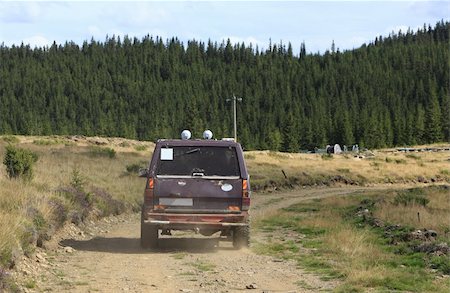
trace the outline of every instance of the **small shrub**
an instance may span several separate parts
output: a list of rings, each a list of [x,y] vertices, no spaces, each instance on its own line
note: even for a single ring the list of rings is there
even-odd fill
[[[126,166],[126,171],[129,173],[138,173],[141,168],[144,168],[142,164],[140,163],[133,163],[135,164],[130,164]]]
[[[330,153],[325,153],[321,155],[321,158],[324,160],[329,160],[333,159],[333,155]]]
[[[68,211],[67,217],[72,223],[77,224],[82,223],[88,215],[92,207],[92,195],[83,191],[75,189],[75,188],[71,186],[69,187],[63,187],[58,189],[58,192],[72,204],[70,205],[76,209]]]
[[[447,169],[442,169],[441,171],[440,169],[440,174],[445,175],[450,175],[450,171]]]
[[[90,193],[93,206],[97,208],[101,213],[98,215],[101,216],[118,215],[122,213],[127,209],[123,202],[120,201],[113,198],[111,194],[109,194],[106,190],[99,188],[94,188]]]
[[[27,180],[31,180],[33,176],[33,165],[37,162],[38,158],[37,154],[25,149],[17,148],[9,144],[6,148],[6,153],[4,158],[3,163],[6,167],[6,170],[10,179],[15,178],[23,178]]]
[[[137,151],[145,151],[147,148],[147,146],[143,145],[138,145],[134,146],[134,149]]]
[[[116,157],[116,153],[114,149],[107,147],[92,146],[90,150],[90,154],[94,156],[105,156],[111,158],[111,159]]]
[[[419,155],[413,154],[406,154],[405,157],[417,160],[421,160],[421,157]]]
[[[389,157],[386,157],[385,160],[385,162],[390,163],[394,162],[392,161],[394,160]]]
[[[86,178],[83,176],[78,168],[74,168],[72,172],[72,178],[71,176],[70,186],[79,191],[83,191],[86,183]]]
[[[3,136],[3,140],[8,143],[15,144],[15,143],[19,143],[20,141],[16,136],[8,135],[7,136]]]
[[[130,143],[125,141],[123,142],[122,142],[118,145],[121,147],[130,147]]]
[[[25,287],[29,289],[34,289],[36,286],[36,281],[32,279],[30,279],[25,282]]]
[[[406,164],[406,160],[402,159],[395,159],[395,163],[398,164]]]
[[[430,267],[434,269],[436,269],[447,275],[450,275],[450,258],[449,260],[448,256],[441,256],[435,255],[437,256],[432,256],[430,260]]]
[[[51,208],[52,213],[51,214],[51,218],[52,222],[56,224],[57,227],[62,227],[67,218],[68,211],[65,205],[61,199],[56,197],[54,197],[49,200],[49,204]]]

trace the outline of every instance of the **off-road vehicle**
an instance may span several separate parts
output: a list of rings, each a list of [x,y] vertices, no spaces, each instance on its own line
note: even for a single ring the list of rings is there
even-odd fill
[[[220,236],[232,239],[234,248],[240,248],[249,244],[249,224],[250,188],[249,177],[245,163],[242,149],[240,144],[230,140],[194,139],[174,139],[170,140],[159,140],[156,144],[148,169],[143,172],[147,179],[144,194],[144,200],[141,219],[141,245],[145,248],[154,248],[158,246],[158,235],[171,235],[171,230],[192,230],[206,236],[210,236],[217,232],[221,232]]]

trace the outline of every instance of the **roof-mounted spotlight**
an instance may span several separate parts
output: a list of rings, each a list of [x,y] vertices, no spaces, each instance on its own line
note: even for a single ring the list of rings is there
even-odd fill
[[[181,134],[181,139],[184,140],[189,140],[191,137],[191,132],[188,130],[183,130]]]
[[[205,130],[203,133],[203,138],[206,139],[212,139],[213,135],[212,131],[210,130]]]

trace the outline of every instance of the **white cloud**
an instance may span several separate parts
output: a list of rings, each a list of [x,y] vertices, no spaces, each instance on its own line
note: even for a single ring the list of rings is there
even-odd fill
[[[35,2],[0,2],[0,21],[8,23],[32,23],[36,21],[39,17],[41,15],[41,11],[40,4]]]
[[[135,27],[144,27],[150,24],[155,24],[170,20],[168,12],[164,9],[156,6],[157,3],[145,2],[133,3],[128,3],[124,6],[122,2],[117,5],[113,5],[104,13],[110,17],[115,18],[121,26],[137,28]]]

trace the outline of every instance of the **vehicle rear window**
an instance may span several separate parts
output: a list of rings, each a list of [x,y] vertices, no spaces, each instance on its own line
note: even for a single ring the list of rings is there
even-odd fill
[[[157,175],[196,176],[240,176],[239,164],[235,147],[220,147],[184,146],[182,147],[170,147],[164,151],[165,148],[161,148],[162,153],[170,153],[170,156],[163,155],[158,159]],[[173,148],[173,152],[169,150]]]

